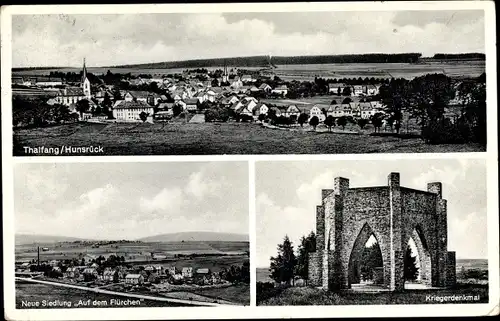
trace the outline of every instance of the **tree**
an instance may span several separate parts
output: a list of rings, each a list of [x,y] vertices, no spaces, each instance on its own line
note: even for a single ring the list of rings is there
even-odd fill
[[[352,102],[352,99],[348,97],[347,97],[343,99],[342,104],[348,104]]]
[[[360,128],[360,129],[364,129],[364,127],[368,124],[368,120],[364,118],[359,118],[357,121],[357,123]]]
[[[408,105],[410,109],[411,118],[419,118],[422,131],[426,125],[443,121],[445,108],[454,96],[455,92],[451,78],[443,74],[428,74],[423,76],[414,78],[409,84],[408,95]]]
[[[404,276],[405,280],[412,280],[412,281],[417,279],[419,273],[419,269],[417,266],[416,260],[416,256],[412,256],[412,252],[410,247],[407,247],[407,248],[404,259]]]
[[[347,121],[348,121],[346,116],[342,116],[337,119],[337,125],[341,126],[344,131],[345,129],[346,124],[347,126]]]
[[[105,92],[104,98],[102,104],[104,107],[108,107],[108,108],[112,106],[112,102],[108,93],[109,92]]]
[[[307,122],[308,118],[308,115],[305,113],[301,113],[298,118],[297,122],[299,123],[302,128],[303,126],[303,124]]]
[[[392,79],[388,85],[383,85],[380,89],[379,96],[382,103],[385,107],[385,111],[391,116],[387,119],[393,124],[396,129],[396,133],[398,133],[401,126],[402,116],[402,110],[409,107],[409,97],[410,91],[409,82],[405,79]]]
[[[331,105],[336,105],[337,103],[338,102],[334,99],[333,99],[330,104]]]
[[[143,111],[144,112],[142,112],[139,114],[139,118],[144,122],[146,121],[149,115],[149,113],[147,113]]]
[[[173,116],[175,117],[179,115],[183,110],[181,106],[177,104],[174,104],[173,107]]]
[[[289,285],[291,280],[293,279],[296,260],[292,243],[287,235],[284,238],[283,243],[278,245],[277,249],[278,253],[276,257],[271,257],[270,260],[271,261],[270,268],[270,277],[274,280],[279,283],[284,282]]]
[[[299,276],[303,279],[307,281],[308,277],[309,253],[315,251],[316,245],[316,237],[315,233],[311,231],[309,235],[306,237],[303,236],[297,250],[297,263],[295,269],[295,275]]]
[[[89,111],[90,107],[89,101],[86,99],[81,99],[83,100],[79,100],[76,104],[76,109],[80,114],[81,117],[83,117],[83,113],[85,113]]]
[[[380,248],[377,242],[375,242],[369,246],[365,247],[362,253],[361,260],[362,263],[361,268],[361,277],[366,280],[373,280],[373,272],[374,268],[381,267],[383,266],[382,255]]]
[[[374,127],[375,132],[380,131],[380,129],[383,123],[384,115],[383,113],[376,113],[371,117],[371,121]]]
[[[313,130],[316,130],[316,128],[319,123],[319,118],[317,116],[313,116],[309,121],[309,125],[313,127]]]
[[[344,88],[343,91],[343,95],[346,96],[351,96],[352,92],[351,87],[348,86]]]
[[[328,128],[331,133],[331,129],[334,125],[335,127],[335,118],[331,115],[329,115],[329,117],[328,115],[324,121],[324,123]]]
[[[262,113],[260,115],[259,113],[258,120],[263,123],[266,118],[266,115]]]

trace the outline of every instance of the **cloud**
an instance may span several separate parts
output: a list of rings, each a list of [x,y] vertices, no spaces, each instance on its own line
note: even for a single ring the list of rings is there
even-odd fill
[[[421,52],[425,55],[431,55],[437,52],[455,52],[484,51],[484,17],[481,11],[457,12],[448,11],[443,14],[436,12],[322,12],[191,14],[75,15],[19,15],[13,17],[13,66],[30,66],[55,65],[80,66],[83,57],[87,57],[89,66],[99,66],[235,56],[263,55],[284,55],[333,54],[378,52]]]
[[[163,212],[167,212],[170,210],[178,211],[181,206],[183,202],[183,191],[179,188],[164,188],[157,194],[150,198],[144,196],[140,198],[140,207],[142,211],[149,212],[156,212],[160,211]]]

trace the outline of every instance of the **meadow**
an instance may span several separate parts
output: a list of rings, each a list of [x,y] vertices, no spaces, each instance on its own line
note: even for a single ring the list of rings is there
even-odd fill
[[[466,61],[465,59],[460,61],[439,61],[425,62],[413,64],[409,63],[348,63],[326,64],[278,65],[274,71],[276,75],[285,80],[312,80],[316,77],[331,78],[361,78],[369,77],[382,78],[401,77],[409,79],[430,73],[444,73],[453,77],[476,77],[485,71],[485,61],[477,60]],[[169,74],[179,73],[188,68],[159,69],[149,68],[121,68],[87,67],[88,72],[96,74],[104,74],[109,70],[113,73],[130,73],[136,76],[140,74],[149,74],[155,77],[159,77]],[[13,76],[22,76],[49,75],[50,71],[73,72],[80,72],[81,68],[59,68],[39,70],[26,70],[13,72]],[[206,70],[224,69],[220,66],[218,67],[207,67]],[[252,67],[240,67],[249,70],[260,68]],[[236,66],[228,66],[228,69],[235,68],[239,68]]]
[[[473,152],[484,151],[485,148],[477,144],[451,144],[433,145],[425,144],[423,140],[415,136],[397,137],[389,134],[375,136],[367,134],[350,135],[338,132],[328,133],[322,124],[323,130],[314,131],[308,126],[303,130],[294,131],[278,129],[273,130],[254,123],[243,123],[229,122],[227,123],[204,123],[200,124],[180,123],[131,123],[127,124],[121,123],[102,124],[90,123],[76,123],[42,128],[14,130],[13,145],[14,156],[28,156],[24,147],[48,147],[59,148],[63,146],[103,146],[104,155],[209,155],[232,154],[346,154],[369,153],[432,153],[455,152]],[[82,153],[72,155],[89,155],[98,156],[99,154]],[[371,133],[369,125],[365,133]],[[58,154],[62,156],[69,156],[64,154]]]
[[[200,255],[209,255],[212,261],[216,257],[224,258],[245,256],[249,248],[248,242],[233,242],[189,241],[187,242],[151,242],[125,243],[102,245],[97,248],[91,247],[89,244],[69,242],[26,244],[17,244],[15,250],[16,261],[24,261],[36,259],[37,255],[37,246],[43,247],[47,247],[49,251],[41,251],[40,256],[42,261],[55,260],[60,260],[76,258],[81,254],[90,254],[96,256],[113,254],[124,256],[127,262],[141,262],[151,260],[150,252],[160,253],[167,256],[167,259],[177,259],[176,256],[193,254]]]
[[[281,290],[276,295],[266,299],[257,303],[259,305],[271,306],[282,305],[359,305],[414,304],[427,304],[488,303],[488,285],[460,285],[455,289],[406,290],[398,293],[389,292],[369,293],[351,291],[331,292],[316,288],[304,287],[292,287]],[[459,296],[474,296],[479,300],[465,300],[454,302],[436,302],[428,299],[429,296],[434,296],[441,297],[454,295]]]

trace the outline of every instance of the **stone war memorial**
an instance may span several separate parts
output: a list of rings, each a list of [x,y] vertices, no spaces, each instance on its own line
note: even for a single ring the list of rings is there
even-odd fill
[[[309,281],[310,285],[334,291],[348,289],[354,284],[360,283],[359,273],[361,256],[368,240],[373,234],[379,246],[382,258],[382,267],[373,270],[373,282],[390,291],[403,291],[405,287],[404,266],[404,256],[411,238],[414,242],[418,253],[419,282],[426,287],[454,287],[456,282],[455,253],[447,251],[447,201],[442,198],[442,184],[438,182],[428,183],[426,191],[413,189],[400,186],[400,173],[390,173],[387,186],[350,188],[348,179],[340,177],[335,178],[333,189],[322,189],[322,204],[317,206],[316,227],[317,242],[315,251],[309,254]]]

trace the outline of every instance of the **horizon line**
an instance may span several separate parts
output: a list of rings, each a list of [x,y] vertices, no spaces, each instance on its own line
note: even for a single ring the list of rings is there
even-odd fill
[[[204,57],[187,59],[183,60],[172,60],[149,62],[138,62],[125,64],[115,65],[85,66],[88,68],[126,68],[127,66],[152,64],[169,63],[177,63],[204,60],[234,59],[239,58],[268,57],[270,54],[258,54],[260,55],[238,56],[231,56],[210,58]],[[394,52],[390,53],[386,52],[367,52],[363,53],[354,53],[332,54],[309,54],[287,55],[271,56],[275,58],[278,57],[304,57],[327,56],[346,56],[379,54],[384,55],[411,54],[420,54],[422,53],[402,52]],[[19,69],[36,68],[45,69],[79,68],[82,66],[11,66],[11,69],[17,68]],[[428,56],[421,56],[420,59],[424,59],[433,58],[434,55],[439,54],[451,55],[466,54],[487,54],[484,52],[477,52],[436,52],[432,55]],[[204,68],[202,67],[188,67],[188,69]],[[167,69],[180,69],[178,68],[164,68]]]

